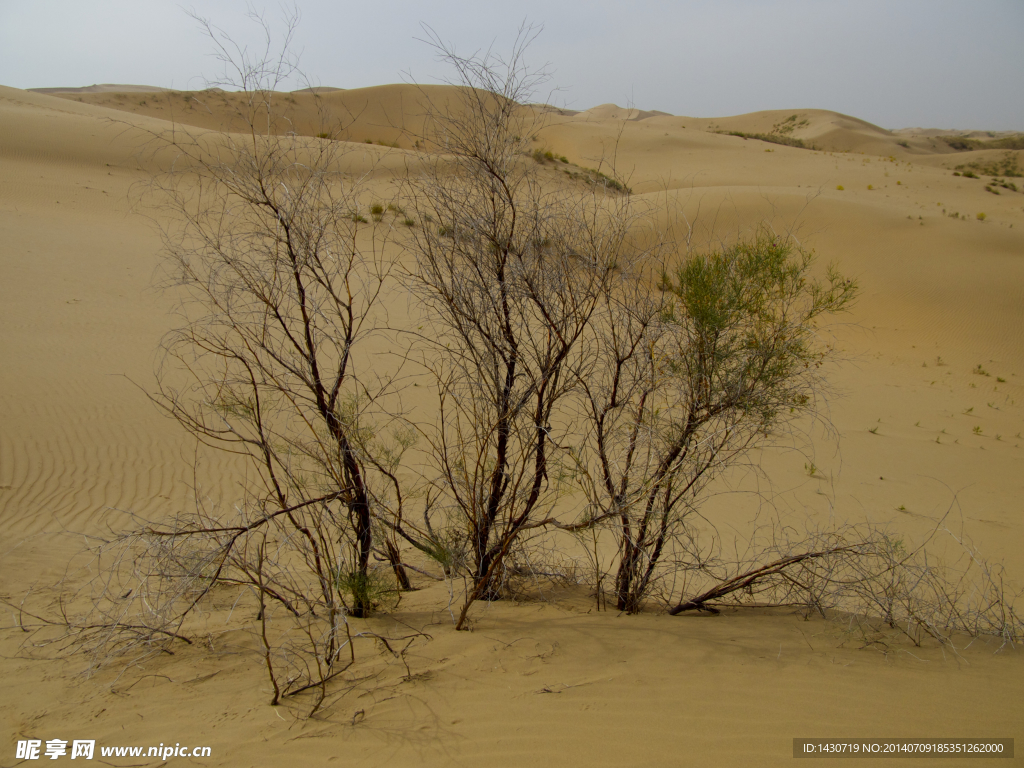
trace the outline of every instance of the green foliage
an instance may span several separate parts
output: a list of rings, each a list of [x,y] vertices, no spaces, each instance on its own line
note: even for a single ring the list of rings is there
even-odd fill
[[[994,194],[1000,194],[999,190],[995,187],[1000,187],[1007,190],[1015,192],[1019,191],[1017,186],[1013,182],[1009,182],[1004,179],[997,178],[993,178],[989,184],[985,186],[985,190]]]
[[[681,533],[684,517],[701,503],[705,483],[813,407],[815,394],[823,382],[821,367],[834,348],[822,342],[816,324],[823,316],[846,309],[857,293],[857,286],[830,267],[820,280],[812,276],[813,256],[765,229],[753,238],[719,250],[696,253],[670,273],[662,274],[659,286],[665,297],[655,305],[653,337],[629,343],[632,349],[649,345],[651,385],[641,384],[636,391],[638,415],[622,426],[619,439],[631,446],[640,430],[652,436],[644,470],[629,461],[612,470],[602,461],[605,487],[617,489],[617,495],[598,504],[629,523],[621,529],[615,591],[618,610],[638,612],[650,589],[665,543]],[[811,463],[807,473],[817,477],[818,468]],[[594,413],[603,413],[606,406],[594,406]]]
[[[563,163],[569,163],[568,159],[564,156],[555,155],[552,150],[543,150],[538,148],[532,152],[532,158],[538,163],[543,164],[547,162],[553,162],[557,160]]]
[[[857,294],[857,286],[830,266],[822,282],[809,277],[814,256],[765,231],[750,242],[741,242],[725,250],[696,255],[680,267],[671,286],[673,296],[664,319],[685,329],[686,346],[674,364],[692,378],[695,371],[700,372],[695,384],[709,389],[700,405],[707,409],[737,408],[756,417],[762,430],[770,429],[780,414],[808,405],[809,396],[807,375],[818,369],[832,349],[818,344],[813,325],[817,317],[846,310]]]
[[[982,140],[957,136],[944,136],[939,138],[952,148],[961,151],[970,151],[990,149],[1024,150],[1024,134],[1018,134],[1013,136],[990,140]]]
[[[343,566],[335,573],[335,585],[338,591],[344,598],[349,615],[360,618],[366,618],[382,610],[394,610],[400,599],[400,592],[391,569],[374,569],[361,572],[357,569],[349,569]]]
[[[775,134],[749,133],[737,131],[715,131],[718,133],[740,137],[746,139],[753,139],[766,142],[798,148],[815,150],[817,147],[802,140],[786,135]]]
[[[977,161],[956,166],[957,170],[962,172],[963,176],[969,178],[979,178],[975,172],[994,177],[1024,177],[1024,171],[1019,164],[1019,155],[1013,152],[1007,152],[1000,160],[990,160],[986,162]]]
[[[984,221],[987,217],[985,213],[984,212],[980,212],[976,214],[976,219],[980,221]]]
[[[629,193],[633,191],[617,179],[593,168],[581,168],[579,172],[563,169],[564,173],[572,179],[591,184],[600,185],[620,193]],[[557,161],[563,164],[572,165],[565,155],[556,155],[550,150],[544,150],[537,148],[530,154],[534,161],[540,164]]]
[[[440,565],[446,577],[452,577],[465,567],[469,561],[466,550],[466,537],[462,531],[455,526],[438,529],[433,527],[429,530],[427,539],[420,550]]]
[[[781,137],[784,137],[792,133],[795,128],[807,126],[809,122],[806,118],[798,122],[798,114],[794,114],[775,124],[769,134]]]

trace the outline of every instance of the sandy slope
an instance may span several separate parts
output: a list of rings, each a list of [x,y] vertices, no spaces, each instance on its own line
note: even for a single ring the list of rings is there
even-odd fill
[[[311,762],[365,765],[552,765],[788,765],[793,736],[1010,736],[1024,749],[1020,702],[1024,657],[978,644],[960,659],[934,651],[880,654],[826,624],[786,615],[669,618],[595,613],[581,596],[563,595],[549,603],[480,607],[473,634],[455,635],[443,611],[443,588],[422,578],[423,590],[407,597],[397,617],[434,637],[410,650],[411,681],[402,666],[364,646],[381,676],[336,702],[323,721],[296,722],[291,711],[269,709],[262,671],[243,633],[220,634],[230,605],[211,614],[212,647],[81,681],[75,664],[5,658],[0,765],[12,765],[17,738],[96,738],[102,744],[147,745],[173,741],[214,746],[212,765],[270,765],[300,756]],[[765,495],[791,520],[871,519],[919,536],[956,501],[956,521],[982,552],[1024,578],[1024,194],[988,194],[983,181],[951,176],[952,163],[964,161],[923,134],[900,146],[900,136],[847,116],[815,110],[779,111],[711,120],[632,112],[607,105],[576,114],[554,114],[534,143],[579,165],[607,170],[612,159],[645,201],[674,205],[676,227],[690,221],[697,243],[731,238],[763,221],[788,232],[859,280],[864,294],[848,324],[836,330],[847,360],[831,374],[838,391],[827,406],[839,443],[815,432],[810,456],[772,453],[762,459],[773,483]],[[195,478],[212,498],[235,498],[238,468],[222,456],[200,454],[200,476],[192,476],[193,447],[147,400],[159,340],[174,324],[174,295],[153,290],[161,243],[150,221],[129,205],[133,186],[147,178],[136,151],[170,116],[203,129],[238,128],[234,94],[75,93],[64,97],[0,88],[0,467],[1,592],[17,595],[33,581],[56,578],[79,540],[48,535],[63,529],[99,535],[128,509],[155,516],[185,504]],[[407,85],[325,93],[354,147],[353,167],[361,169],[372,151],[382,192],[412,153],[420,95]],[[794,135],[828,151],[803,150],[711,132],[766,132],[795,113]],[[292,130],[314,136],[325,125],[310,94],[283,95]],[[740,526],[758,511],[746,496],[722,496],[708,511]],[[20,638],[5,632],[0,641],[9,655]],[[400,150],[364,146],[367,139],[399,144]]]

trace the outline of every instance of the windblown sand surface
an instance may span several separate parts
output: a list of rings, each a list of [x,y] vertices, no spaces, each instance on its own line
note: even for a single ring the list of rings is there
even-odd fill
[[[551,594],[548,601],[477,606],[473,633],[454,633],[446,612],[444,586],[422,577],[394,616],[371,620],[398,635],[397,620],[433,636],[409,653],[409,670],[366,647],[374,677],[334,700],[321,719],[297,721],[299,709],[271,708],[265,675],[248,634],[216,634],[211,643],[125,671],[112,667],[83,680],[82,661],[15,658],[20,633],[3,632],[0,765],[13,765],[17,739],[88,738],[106,745],[203,744],[214,750],[200,765],[274,765],[294,762],[347,765],[704,765],[745,766],[789,764],[793,737],[1013,737],[1024,751],[1024,659],[1019,651],[979,641],[960,656],[939,650],[861,648],[832,624],[785,612],[678,617],[595,612],[584,594]],[[846,360],[829,375],[837,390],[827,408],[839,440],[814,429],[812,455],[778,451],[761,457],[772,483],[760,503],[748,494],[718,495],[707,509],[728,529],[743,530],[767,502],[798,526],[830,519],[879,522],[919,538],[953,506],[948,524],[1024,583],[1024,195],[950,173],[959,163],[1000,158],[1005,152],[955,153],[931,131],[890,132],[852,117],[816,110],[766,112],[725,118],[678,117],[605,105],[579,113],[553,111],[536,144],[579,166],[607,169],[612,157],[634,192],[653,204],[678,203],[699,242],[728,238],[764,222],[788,231],[860,282],[864,294],[837,332]],[[188,504],[193,488],[226,505],[240,496],[241,467],[222,455],[200,451],[148,401],[160,337],[175,326],[174,293],[157,291],[160,213],[132,209],[133,192],[149,178],[137,155],[146,134],[173,120],[206,129],[238,129],[235,94],[158,92],[104,86],[58,95],[0,88],[0,546],[0,594],[17,599],[34,583],[53,583],[87,536],[103,536],[123,523],[125,509],[156,519]],[[324,103],[353,119],[342,134],[319,118],[311,94],[283,95],[286,120],[276,130],[353,141],[352,168],[375,167],[372,183],[385,191],[416,149],[402,127],[417,124],[416,93],[405,85],[354,90],[321,89]],[[792,135],[821,149],[811,151],[713,132],[767,133],[794,114]],[[219,606],[212,617],[227,620],[231,606]]]

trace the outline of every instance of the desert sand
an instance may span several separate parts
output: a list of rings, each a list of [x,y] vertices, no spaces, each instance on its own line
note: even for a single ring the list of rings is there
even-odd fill
[[[303,720],[301,705],[270,708],[268,685],[250,635],[233,627],[228,605],[213,611],[221,624],[208,643],[125,670],[114,664],[86,678],[81,657],[54,660],[8,628],[2,634],[1,765],[12,765],[18,739],[93,739],[104,745],[202,744],[213,749],[198,765],[396,765],[749,766],[789,764],[793,737],[1013,737],[1024,751],[1024,654],[981,639],[959,654],[936,647],[864,647],[830,623],[789,611],[672,617],[654,611],[633,617],[595,611],[585,592],[476,606],[473,633],[453,632],[442,584],[422,577],[394,614],[369,620],[388,632],[403,623],[432,635],[408,654],[409,669],[366,646],[368,678],[336,696],[313,720]],[[792,520],[869,520],[920,536],[952,507],[955,524],[989,561],[1003,562],[1019,586],[1024,578],[1024,194],[951,173],[957,164],[1001,158],[1005,151],[954,152],[933,129],[891,132],[853,117],[809,108],[716,118],[681,117],[603,105],[580,113],[552,110],[536,145],[584,167],[604,167],[612,156],[634,192],[657,205],[671,198],[708,243],[766,222],[797,233],[802,244],[858,280],[864,293],[836,330],[844,358],[828,375],[835,389],[826,406],[836,434],[812,431],[813,476],[802,453],[776,451],[763,456],[773,507]],[[57,94],[0,88],[0,581],[2,595],[17,599],[35,584],[54,583],[85,540],[123,525],[125,509],[156,519],[188,504],[195,482],[209,498],[228,503],[240,496],[241,466],[217,452],[201,451],[148,400],[160,338],[176,325],[174,291],[159,291],[159,214],[132,205],[149,171],[137,154],[145,133],[173,121],[210,130],[237,130],[235,94],[162,92],[135,86],[102,86]],[[353,141],[353,168],[360,154],[375,161],[372,184],[386,190],[416,149],[401,128],[418,120],[410,85],[323,91],[324,102],[357,118],[337,140]],[[313,136],[322,131],[310,93],[283,94],[287,130]],[[718,495],[708,511],[739,527],[759,512],[749,495]],[[792,117],[790,136],[818,148],[802,149],[715,132],[768,133]],[[111,758],[109,765],[158,764],[127,758]],[[4,609],[3,627],[16,624],[15,611]]]

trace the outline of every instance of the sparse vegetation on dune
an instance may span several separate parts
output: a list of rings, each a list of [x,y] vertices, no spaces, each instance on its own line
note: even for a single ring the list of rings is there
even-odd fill
[[[718,133],[740,137],[746,139],[752,139],[796,148],[816,150],[818,148],[799,139],[788,135],[780,134],[747,133],[738,131],[715,131]]]
[[[940,139],[953,149],[960,151],[990,150],[995,149],[1018,150],[1024,150],[1024,134],[995,139],[983,140],[958,136],[941,136]]]
[[[776,123],[768,133],[755,133],[732,130],[715,130],[716,133],[735,136],[747,139],[753,139],[770,143],[804,149],[818,150],[817,147],[791,135],[793,131],[809,124],[807,118],[799,119],[798,115],[794,114]]]
[[[1000,160],[978,161],[957,165],[956,170],[961,172],[963,176],[970,178],[978,178],[977,173],[994,177],[1019,177],[1024,176],[1024,172],[1019,165],[1019,155],[1014,152],[1007,152]]]
[[[189,169],[155,177],[152,189],[170,223],[163,235],[170,276],[185,295],[180,328],[167,337],[154,401],[195,439],[245,459],[246,481],[234,505],[216,510],[197,499],[194,511],[151,520],[129,514],[129,524],[89,550],[85,584],[69,580],[18,605],[22,625],[52,647],[91,654],[95,664],[150,658],[202,637],[200,616],[214,598],[230,604],[267,676],[270,702],[303,701],[304,717],[330,703],[329,692],[359,678],[360,650],[371,645],[409,668],[409,645],[430,640],[421,627],[385,633],[370,618],[388,612],[402,625],[402,605],[420,576],[444,587],[443,600],[423,611],[461,631],[487,624],[483,603],[535,596],[554,583],[599,611],[718,614],[726,609],[784,609],[835,620],[838,634],[872,647],[934,643],[949,649],[983,634],[1011,644],[1024,640],[1024,621],[1002,568],[989,565],[941,517],[917,543],[895,528],[830,519],[815,526],[781,515],[723,542],[709,499],[739,465],[757,472],[772,447],[801,447],[805,420],[826,424],[829,367],[839,359],[829,323],[853,306],[860,288],[833,266],[821,266],[792,234],[752,220],[730,241],[706,248],[656,223],[667,211],[633,192],[604,156],[587,169],[538,144],[546,112],[526,109],[542,79],[523,64],[534,31],[525,28],[507,60],[457,54],[434,37],[435,50],[455,71],[454,98],[422,101],[429,118],[414,144],[416,171],[370,187],[344,172],[345,152],[385,164],[406,155],[346,144],[340,127],[300,138],[274,133],[274,85],[291,65],[288,55],[240,65],[251,134],[153,133],[153,151],[173,150]],[[792,134],[810,123],[794,113],[765,134],[730,131],[731,135],[810,150]],[[878,451],[898,440],[900,424],[885,414],[886,433],[857,421],[856,436]],[[824,489],[832,473],[808,459],[800,483]],[[903,521],[920,512],[917,500],[902,495],[885,506]],[[986,424],[964,442],[994,445],[1004,434]],[[980,363],[970,384],[993,385]],[[831,196],[830,205],[849,205],[850,196]]]

